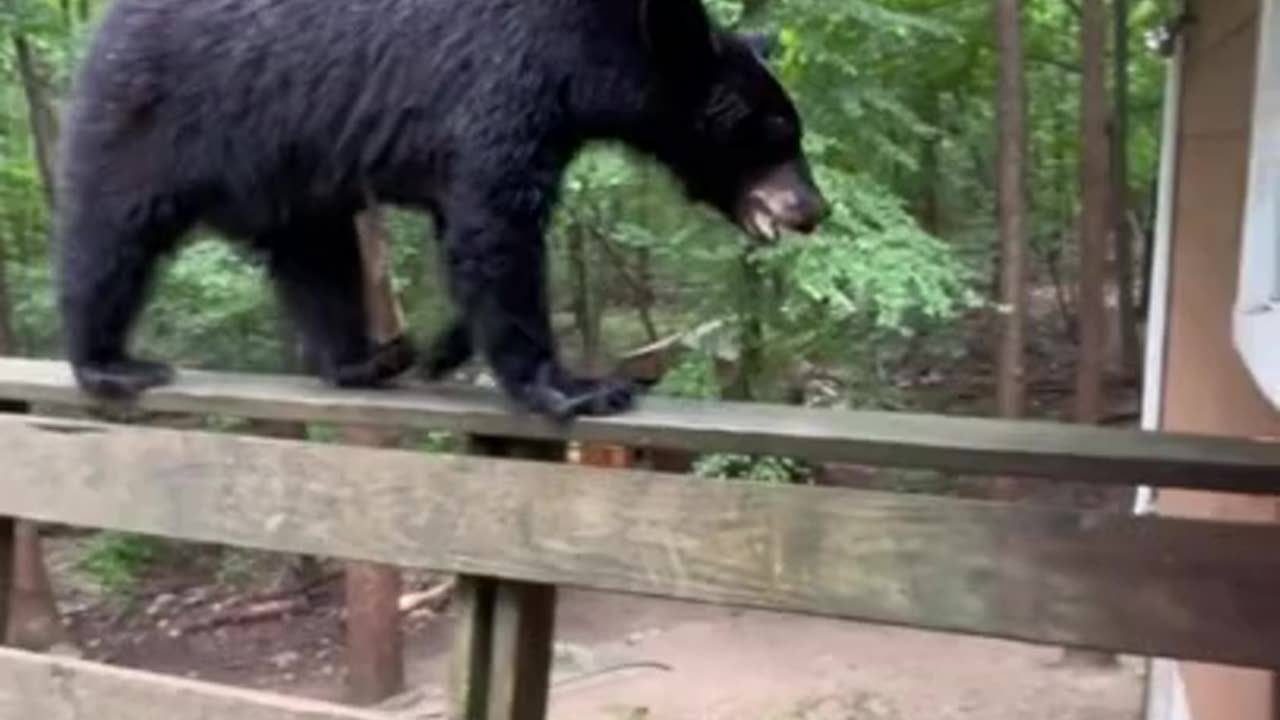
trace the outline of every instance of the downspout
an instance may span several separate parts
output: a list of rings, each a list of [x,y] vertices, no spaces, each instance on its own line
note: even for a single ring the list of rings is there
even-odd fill
[[[1156,212],[1153,242],[1144,365],[1140,423],[1142,430],[1154,431],[1160,428],[1163,408],[1165,367],[1167,354],[1172,253],[1173,219],[1176,199],[1183,55],[1183,38],[1180,32],[1175,39],[1166,77],[1162,125]],[[1136,493],[1134,513],[1146,514],[1154,510],[1156,492],[1151,486],[1139,486]]]
[[[1161,428],[1168,343],[1173,230],[1173,222],[1176,199],[1184,41],[1179,32],[1175,38],[1167,70],[1162,125],[1156,215],[1153,239],[1150,291],[1145,349],[1140,426],[1145,431],[1157,431]],[[1148,660],[1144,704],[1144,720],[1190,720],[1190,712],[1178,664],[1168,659],[1152,658]],[[1151,486],[1139,486],[1135,495],[1134,512],[1139,515],[1155,513],[1156,491]]]

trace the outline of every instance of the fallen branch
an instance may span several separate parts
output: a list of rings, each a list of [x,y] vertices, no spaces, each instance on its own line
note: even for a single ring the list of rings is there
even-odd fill
[[[435,586],[422,591],[403,594],[400,598],[398,603],[399,611],[403,614],[408,614],[427,607],[434,612],[439,610],[452,595],[456,587],[456,579],[452,578]]]
[[[245,606],[231,608],[219,614],[181,626],[177,629],[184,634],[209,631],[230,625],[244,625],[272,620],[307,609],[310,604],[305,597],[292,597],[283,599],[264,601]]]

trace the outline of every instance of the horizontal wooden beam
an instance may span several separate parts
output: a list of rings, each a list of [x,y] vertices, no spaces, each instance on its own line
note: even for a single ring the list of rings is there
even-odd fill
[[[138,407],[149,410],[321,422],[375,424],[538,439],[573,439],[701,451],[773,454],[814,460],[935,469],[980,474],[1035,476],[1100,483],[1185,487],[1251,493],[1280,494],[1280,443],[1148,432],[1037,421],[1019,421],[898,413],[808,409],[782,405],[681,401],[648,396],[635,412],[613,417],[580,420],[567,432],[540,418],[512,411],[492,390],[449,384],[427,385],[407,382],[396,390],[362,391],[331,389],[305,377],[244,375],[184,371],[178,384],[143,395]],[[77,391],[64,362],[0,359],[0,398],[88,406],[90,400]]]
[[[389,715],[324,703],[123,669],[79,660],[59,658],[0,648],[0,718],[43,720],[206,720],[212,718],[233,718],[237,720],[391,720]]]
[[[763,485],[518,460],[453,456],[13,416],[0,420],[0,515],[252,547],[551,584],[579,586],[1141,654],[1280,668],[1280,554],[1280,526],[1217,523],[798,486]]]

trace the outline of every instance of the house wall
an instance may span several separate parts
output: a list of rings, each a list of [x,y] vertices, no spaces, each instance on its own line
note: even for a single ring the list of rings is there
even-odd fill
[[[1280,414],[1262,396],[1233,348],[1231,333],[1231,313],[1236,290],[1242,212],[1247,178],[1250,113],[1252,105],[1258,0],[1191,0],[1187,3],[1196,20],[1185,37],[1178,147],[1178,172],[1173,221],[1169,318],[1161,427],[1167,430],[1230,435],[1280,437]],[[1270,673],[1181,662],[1179,666],[1193,720],[1272,720],[1272,681]],[[1184,491],[1161,491],[1155,507],[1160,514],[1270,522],[1280,519],[1278,500]]]

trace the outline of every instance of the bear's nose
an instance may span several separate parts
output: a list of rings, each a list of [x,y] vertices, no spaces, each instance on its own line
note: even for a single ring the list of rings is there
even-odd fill
[[[812,234],[829,215],[829,205],[825,198],[818,192],[811,193],[800,193],[793,195],[785,210],[787,222],[795,231],[804,234]]]

